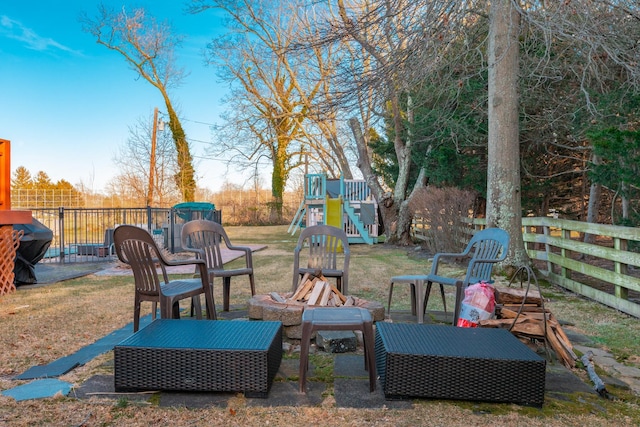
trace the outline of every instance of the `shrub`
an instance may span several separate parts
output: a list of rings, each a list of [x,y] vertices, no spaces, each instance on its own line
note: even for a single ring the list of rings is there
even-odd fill
[[[417,227],[414,227],[417,237],[424,241],[425,248],[431,253],[446,252],[459,252],[463,250],[470,238],[471,228],[470,221],[463,221],[473,217],[473,208],[477,197],[475,192],[452,187],[440,188],[429,186],[412,198],[411,205]]]

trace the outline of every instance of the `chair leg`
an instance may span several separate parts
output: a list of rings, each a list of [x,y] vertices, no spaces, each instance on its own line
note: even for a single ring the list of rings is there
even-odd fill
[[[213,287],[211,284],[207,292],[205,292],[205,300],[207,315],[207,319],[210,320],[217,320],[217,316],[214,299],[213,296]]]
[[[223,280],[223,311],[229,311],[230,286],[231,278],[229,277],[224,277]]]
[[[390,319],[390,308],[392,297],[394,282],[392,282],[390,283],[388,299],[387,315]]]
[[[461,281],[457,281],[456,284],[456,292],[454,312],[454,318],[453,325],[457,327],[461,304],[463,297],[463,282]]]
[[[444,289],[444,285],[442,284],[440,284],[440,291],[443,303],[444,310],[445,316],[446,318],[447,313],[446,302]]]
[[[365,361],[366,369],[369,374],[370,388],[370,392],[374,391],[376,387],[376,375],[375,352],[373,328],[373,322],[363,322],[363,340]]]
[[[166,297],[161,297],[160,304],[161,319],[179,319],[180,315],[179,300],[175,300],[175,302],[172,298]]]
[[[194,311],[195,309],[195,317],[199,320],[203,319],[202,318],[202,310],[201,306],[200,295],[198,295],[192,297],[191,308],[191,317],[193,317],[194,315]]]
[[[255,294],[255,284],[254,275],[250,273],[249,278],[251,291],[251,295],[254,296]]]
[[[302,394],[306,392],[306,379],[308,368],[309,350],[313,326],[311,322],[303,322],[302,327],[302,331],[300,355],[299,378],[299,390]]]
[[[139,330],[140,312],[140,306],[141,302],[136,298],[134,302],[134,312],[133,327],[133,331],[134,333],[138,331]]]
[[[163,319],[169,319],[173,317],[173,311],[172,302],[169,298],[163,297],[161,295],[160,303],[159,301],[160,309],[160,318]]]
[[[157,316],[157,303],[158,302],[154,301],[152,303],[152,319],[155,320]]]
[[[428,303],[431,291],[432,286],[432,282],[428,281],[427,280],[427,284],[424,297],[423,311],[423,315],[426,314],[427,310]]]
[[[416,301],[417,300],[416,293],[416,287],[415,283],[410,283],[411,301],[411,307],[412,315],[416,315],[417,314],[417,310]]]

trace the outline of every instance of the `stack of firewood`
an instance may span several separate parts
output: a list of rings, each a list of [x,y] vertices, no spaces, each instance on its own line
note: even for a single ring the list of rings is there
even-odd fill
[[[496,319],[481,320],[478,326],[510,329],[513,334],[525,342],[538,341],[543,342],[552,348],[559,360],[568,368],[574,368],[577,357],[568,338],[557,320],[549,310],[543,307],[542,298],[538,291],[530,290],[527,294],[524,289],[502,287],[496,289]]]
[[[296,290],[291,296],[284,298],[277,294],[272,296],[277,302],[300,304],[314,305],[332,307],[349,306],[353,306],[356,302],[353,297],[344,295],[331,283],[322,274],[315,276],[307,273],[302,278]]]

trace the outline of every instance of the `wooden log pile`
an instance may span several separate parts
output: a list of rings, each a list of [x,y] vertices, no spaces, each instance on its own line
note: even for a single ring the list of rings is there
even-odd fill
[[[322,275],[315,276],[307,273],[302,278],[297,288],[290,297],[284,297],[272,292],[271,297],[278,302],[285,303],[302,304],[331,307],[352,306],[356,305],[356,301],[354,297],[344,295],[331,283]]]
[[[554,351],[558,359],[568,368],[574,368],[577,358],[570,341],[557,320],[549,310],[543,307],[542,298],[538,291],[531,290],[527,293],[522,289],[508,287],[495,289],[496,301],[496,319],[480,320],[479,327],[507,328],[516,336],[526,343],[533,341],[543,341]]]

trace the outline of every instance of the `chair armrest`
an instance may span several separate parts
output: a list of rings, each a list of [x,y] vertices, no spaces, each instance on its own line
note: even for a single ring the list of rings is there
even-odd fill
[[[475,264],[476,263],[496,263],[500,262],[504,260],[504,258],[495,258],[485,259],[479,258],[475,258],[471,260],[471,263]]]
[[[200,259],[190,259],[186,260],[165,260],[165,265],[170,266],[175,266],[194,265],[204,265],[204,266],[206,270],[206,264],[204,260]]]
[[[248,268],[252,268],[252,251],[250,247],[227,245],[227,249],[235,251],[240,251],[245,253],[246,261],[246,265]]]
[[[469,256],[467,251],[462,253],[438,253],[434,256],[433,260],[430,274],[436,275],[438,270],[439,264],[441,260],[446,259],[466,258]]]
[[[230,250],[245,251],[243,252],[249,253],[251,252],[251,248],[243,246],[227,245],[227,248]]]
[[[196,259],[204,259],[204,250],[196,248],[188,247],[184,247],[183,250],[187,252],[192,252],[196,254]]]

